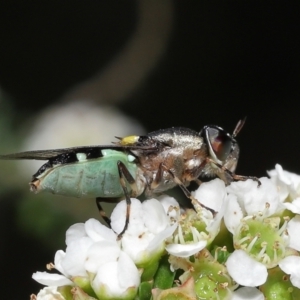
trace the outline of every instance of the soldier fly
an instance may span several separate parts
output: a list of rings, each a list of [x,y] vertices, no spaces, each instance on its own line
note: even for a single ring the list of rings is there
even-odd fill
[[[144,136],[129,136],[122,138],[116,137],[119,141],[111,145],[104,145],[88,146],[50,150],[30,151],[0,156],[0,159],[25,159],[48,160],[33,176],[30,186],[31,191],[36,192],[45,191],[61,195],[85,198],[95,198],[99,211],[106,222],[110,225],[110,221],[101,206],[100,202],[117,202],[122,198],[126,198],[127,208],[126,222],[123,231],[119,234],[120,238],[128,226],[130,211],[130,197],[137,197],[144,192],[147,197],[159,194],[178,185],[193,203],[199,203],[191,194],[187,187],[193,181],[201,185],[199,177],[206,176],[206,177],[217,176],[227,184],[233,181],[244,180],[250,178],[256,180],[260,184],[256,177],[236,175],[235,171],[239,156],[239,147],[235,139],[245,120],[239,121],[232,135],[228,134],[225,130],[218,126],[212,125],[206,126],[199,132],[183,127],[173,127],[152,132]]]

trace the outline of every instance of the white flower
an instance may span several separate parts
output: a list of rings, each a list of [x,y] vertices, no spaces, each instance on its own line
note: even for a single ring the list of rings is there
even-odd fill
[[[232,182],[227,188],[227,192],[231,195],[235,195],[237,201],[244,216],[255,215],[261,214],[265,217],[271,216],[279,211],[283,210],[278,193],[276,187],[269,178],[264,177],[259,179],[262,185],[258,186],[257,182],[249,179],[245,181]],[[227,207],[225,215],[225,223],[226,221],[227,211],[232,211],[231,202],[229,200]],[[235,208],[236,210],[236,204],[234,204]]]
[[[235,250],[229,257],[226,263],[227,269],[230,275],[238,284],[243,285],[249,287],[253,287],[261,285],[266,281],[268,275],[266,267],[261,263],[255,260],[248,255],[245,251],[241,250]]]
[[[277,187],[279,193],[281,197],[281,201],[283,202],[289,196],[293,199],[294,199],[300,196],[300,176],[296,174],[283,170],[282,166],[278,164],[276,164],[275,169],[270,171],[268,171],[268,176],[269,175],[272,181]]]
[[[153,260],[153,256],[160,256],[164,250],[165,246],[165,239],[172,235],[177,226],[177,222],[172,225],[172,220],[167,214],[162,204],[158,200],[154,199],[147,200],[142,203],[136,199],[131,199],[130,218],[128,227],[121,239],[122,248],[133,260],[136,264],[140,266],[147,263],[148,261]],[[126,212],[126,201],[121,201],[114,210],[111,216],[111,226],[115,232],[120,233],[124,228]],[[169,200],[169,204],[175,205],[179,209],[179,203]],[[167,198],[165,196],[163,201],[168,202]]]
[[[212,242],[215,237],[218,233],[220,228],[220,224],[224,214],[225,208],[226,191],[224,182],[219,179],[215,179],[206,183],[202,183],[200,186],[192,195],[198,202],[195,207],[196,211],[191,210],[182,215],[182,219],[178,227],[177,233],[170,244],[165,249],[171,254],[178,257],[188,257],[196,253],[205,248],[208,244]],[[216,212],[216,216],[212,216],[212,212],[201,206],[200,203]],[[191,234],[193,237],[193,241],[187,240],[186,241],[185,236]],[[203,223],[203,230],[195,227],[199,225],[199,223]]]
[[[57,265],[59,271],[69,277],[74,276],[79,276],[88,277],[87,271],[85,266],[86,258],[87,260],[88,251],[93,244],[99,241],[109,241],[115,243],[118,248],[116,240],[116,234],[110,229],[103,225],[98,221],[94,219],[90,219],[82,226],[84,224],[76,224],[70,227],[66,234],[66,242],[67,246],[65,255],[63,255],[58,251],[56,255],[55,266]]]
[[[101,224],[96,219],[90,219],[84,224],[76,224],[70,227],[66,235],[67,248],[65,252],[61,250],[57,251],[55,258],[55,268],[62,274],[51,274],[44,272],[37,272],[33,274],[33,278],[40,283],[51,286],[79,285],[80,286],[88,281],[99,298],[108,298],[113,299],[119,297],[134,297],[140,282],[140,273],[132,260],[120,247],[120,242],[117,241],[117,235],[110,229]]]
[[[223,299],[224,295],[232,300],[263,300],[265,295],[255,287],[273,283],[267,276],[274,276],[268,270],[278,265],[288,276],[295,287],[300,288],[300,241],[299,237],[300,227],[300,215],[298,214],[299,198],[295,198],[292,203],[281,201],[291,200],[291,192],[285,199],[274,184],[274,179],[260,178],[262,184],[259,188],[256,181],[233,182],[230,187],[225,187],[224,182],[218,179],[202,184],[192,197],[193,209],[181,210],[175,199],[164,195],[154,199],[147,200],[142,203],[136,199],[131,199],[129,224],[121,238],[117,235],[124,230],[127,207],[126,201],[119,202],[111,216],[112,230],[93,219],[71,226],[66,233],[66,251],[56,251],[54,266],[61,274],[51,274],[44,272],[36,272],[32,277],[39,282],[50,287],[39,293],[38,300],[65,300],[58,290],[66,297],[65,292],[70,290],[71,285],[73,296],[76,291],[85,298],[91,296],[100,299],[136,299],[139,288],[143,288],[141,280],[149,281],[156,277],[162,260],[165,268],[168,259],[172,271],[179,269],[185,271],[181,278],[180,291],[189,295],[191,289],[199,295],[211,291]],[[232,240],[222,240],[226,228],[218,235],[223,217],[228,230],[232,233]],[[178,291],[171,288],[175,274],[169,273],[170,288],[164,291],[159,295],[171,295]],[[287,207],[287,203],[296,215],[291,219],[285,214],[279,214]],[[287,179],[277,167],[287,190],[291,191],[291,184],[286,185]],[[226,246],[231,241],[235,249],[228,257]],[[196,273],[211,274],[196,281]],[[170,256],[160,260],[166,249]],[[213,271],[216,281],[211,281]],[[210,253],[207,246],[215,252]],[[160,298],[157,293],[154,298]]]
[[[267,277],[267,268],[275,267],[281,259],[287,255],[288,237],[286,230],[287,223],[286,220],[280,228],[280,217],[273,217],[273,215],[281,212],[284,208],[280,200],[276,187],[270,179],[266,178],[260,178],[261,186],[258,187],[257,182],[250,180],[235,182],[227,187],[228,194],[226,209],[224,216],[224,221],[227,228],[233,235],[233,243],[236,250],[231,255],[228,260],[228,272],[239,284],[252,287],[264,283]],[[257,282],[257,276],[260,271],[259,279],[264,282]],[[235,257],[239,257],[235,261],[240,263],[231,263]],[[250,270],[245,273],[248,265]],[[253,263],[253,267],[249,266]]]
[[[278,192],[280,194],[280,198],[283,203],[284,207],[289,210],[296,214],[300,214],[300,176],[296,174],[286,171],[282,169],[281,165],[276,164],[275,169],[267,172],[269,175],[273,183],[277,186]]]
[[[289,256],[285,258],[279,263],[279,267],[286,273],[291,275],[290,279],[292,284],[296,287],[299,288],[300,288],[300,257],[298,256]]]
[[[45,287],[38,293],[36,297],[31,297],[31,299],[40,300],[65,300],[65,298],[57,291],[57,287],[49,286],[47,287]]]
[[[99,299],[109,299],[122,298],[126,299],[128,297],[132,298],[137,292],[137,289],[140,283],[140,275],[137,268],[132,260],[124,251],[120,251],[119,256],[114,260],[109,260],[105,263],[102,264],[99,268],[96,276],[92,282],[92,286]]]
[[[61,250],[56,252],[54,266],[61,274],[51,274],[44,272],[37,272],[33,274],[33,278],[44,285],[55,286],[73,285],[83,289],[88,282],[99,299],[104,299],[126,298],[131,299],[135,297],[140,281],[141,272],[136,265],[143,269],[151,266],[154,262],[158,262],[165,250],[165,239],[172,235],[177,226],[176,216],[179,210],[179,204],[168,196],[161,197],[164,206],[156,199],[147,200],[142,203],[136,199],[131,199],[130,216],[130,221],[127,229],[119,241],[117,232],[121,232],[125,226],[126,206],[126,201],[121,201],[116,207],[112,215],[111,230],[94,219],[90,219],[85,223],[79,223],[70,227],[66,234],[66,241],[67,247],[65,252]],[[157,268],[158,264],[154,264]],[[155,267],[152,271],[156,271]]]

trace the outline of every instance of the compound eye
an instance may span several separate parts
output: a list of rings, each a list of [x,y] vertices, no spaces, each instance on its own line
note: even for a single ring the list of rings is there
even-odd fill
[[[223,130],[219,128],[210,127],[206,129],[207,131],[207,138],[209,142],[210,146],[218,160],[223,161],[225,161],[229,155],[233,147],[233,139]]]

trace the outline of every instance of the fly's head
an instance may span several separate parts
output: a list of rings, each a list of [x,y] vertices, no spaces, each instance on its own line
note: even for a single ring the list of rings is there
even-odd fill
[[[204,127],[200,133],[200,135],[203,139],[204,142],[207,147],[209,157],[211,162],[209,165],[215,170],[211,171],[220,177],[226,182],[231,181],[229,177],[224,173],[224,169],[226,169],[233,173],[234,173],[236,168],[239,156],[239,147],[237,141],[235,140],[236,130],[232,136],[219,126],[209,125]]]

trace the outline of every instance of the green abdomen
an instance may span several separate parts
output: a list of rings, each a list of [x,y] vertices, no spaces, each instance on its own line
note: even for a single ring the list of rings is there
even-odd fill
[[[124,153],[112,150],[104,150],[104,156],[96,159],[90,159],[68,164],[56,166],[48,170],[38,178],[40,182],[38,190],[40,191],[44,190],[56,194],[77,197],[93,198],[98,197],[120,197],[124,195],[122,187],[121,188],[117,162],[119,161],[123,162],[135,180],[137,175],[137,168],[136,164],[128,160],[128,155]],[[129,192],[131,191],[129,184],[128,186]]]

